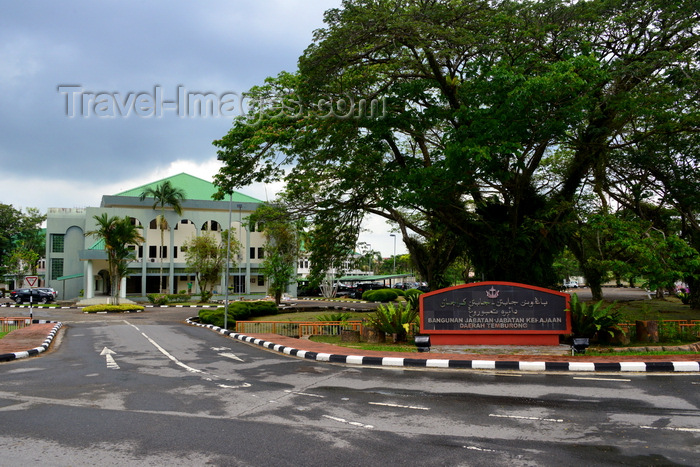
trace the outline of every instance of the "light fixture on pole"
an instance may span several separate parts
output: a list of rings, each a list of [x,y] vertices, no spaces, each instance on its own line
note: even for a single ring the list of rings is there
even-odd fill
[[[391,237],[393,237],[394,241],[393,262],[393,274],[396,274],[396,234],[390,234]]]
[[[230,252],[230,246],[232,211],[232,193],[231,191],[229,201],[229,208],[228,229],[226,239],[226,259],[225,278],[224,282],[225,290],[225,297],[224,304],[225,302],[224,315],[224,329],[227,329],[227,319],[229,303],[229,286]]]
[[[242,220],[242,204],[236,204],[239,211],[239,227],[238,234],[239,246],[241,243]],[[245,294],[245,286],[246,280],[241,280],[240,276],[242,275],[242,267],[239,261],[239,284],[242,284],[242,287],[239,286],[239,293]],[[244,248],[244,257],[246,250]]]
[[[372,271],[371,265],[372,253],[372,248],[370,244],[367,244],[368,258],[368,275],[371,275]]]

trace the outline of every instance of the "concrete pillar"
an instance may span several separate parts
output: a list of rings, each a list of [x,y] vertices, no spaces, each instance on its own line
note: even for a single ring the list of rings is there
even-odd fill
[[[94,298],[94,276],[92,260],[87,260],[85,270],[85,298],[87,299]]]

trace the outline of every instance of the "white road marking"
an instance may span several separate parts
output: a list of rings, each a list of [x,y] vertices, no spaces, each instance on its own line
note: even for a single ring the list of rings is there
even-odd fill
[[[292,393],[298,395],[313,397],[320,398],[325,398],[325,396],[309,393],[298,392],[294,392],[290,390],[286,390],[283,392],[288,393]]]
[[[328,415],[323,415],[323,417],[342,423],[348,424],[353,426],[357,426],[363,428],[371,429],[375,426],[363,424],[358,422],[354,422],[348,421],[342,418],[330,416]]]
[[[134,328],[163,354],[179,366],[190,372],[206,375],[206,372],[191,367],[181,362],[168,352],[152,339],[144,333],[139,330],[138,327],[125,320],[124,321],[125,323]],[[217,383],[210,377],[204,376],[205,380],[213,382],[219,387],[227,389],[237,389],[251,387],[251,383],[242,383],[238,385],[229,385],[222,383]],[[230,348],[213,348],[213,350],[226,350]],[[230,354],[237,359],[236,355]]]
[[[494,450],[481,448],[473,446],[463,446],[463,448],[470,450],[474,450],[484,452],[497,452]]]
[[[645,426],[641,426],[639,427],[643,429],[662,430],[674,431],[687,432],[700,433],[700,429],[693,428],[673,427],[659,427]]]
[[[225,352],[221,353],[218,353],[218,355],[235,360],[242,362],[243,362],[243,360],[235,355],[236,354]]]
[[[222,388],[229,389],[237,389],[251,387],[251,384],[247,383],[243,383],[240,385],[228,385],[217,383],[217,386]]]
[[[429,408],[425,407],[415,406],[411,406],[395,404],[387,403],[373,402],[369,402],[370,405],[375,405],[391,407],[396,408],[402,408],[418,410],[429,410]]]
[[[489,414],[489,417],[506,418],[526,420],[543,421],[561,423],[563,423],[564,419],[553,419],[534,417],[521,416],[511,415],[507,415]]]
[[[572,379],[579,380],[584,380],[605,381],[614,381],[625,382],[629,382],[632,380],[628,379],[611,378],[591,377],[575,377]]]
[[[106,364],[107,368],[110,369],[120,369],[119,365],[116,362],[112,356],[112,355],[116,353],[110,349],[106,347],[104,347],[100,354],[101,356],[105,356]]]

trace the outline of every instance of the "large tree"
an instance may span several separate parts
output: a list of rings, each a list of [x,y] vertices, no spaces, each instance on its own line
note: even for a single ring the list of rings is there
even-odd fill
[[[341,240],[341,231],[356,233],[364,212],[379,215],[395,223],[420,271],[434,289],[444,284],[444,270],[466,251],[479,277],[554,286],[558,280],[552,264],[572,234],[575,201],[585,183],[604,185],[617,148],[630,142],[643,142],[655,135],[678,135],[697,130],[697,100],[686,100],[698,84],[682,76],[697,77],[698,35],[698,4],[689,0],[612,0],[566,1],[345,0],[341,8],[326,12],[326,28],[316,31],[314,43],[303,53],[296,73],[283,73],[251,91],[251,113],[236,120],[228,134],[215,143],[224,166],[215,179],[223,192],[257,181],[287,180],[286,201],[313,215],[314,226]],[[560,170],[550,173],[553,162]]]
[[[282,294],[287,290],[288,286],[296,280],[295,272],[295,265],[299,255],[302,233],[302,226],[298,220],[294,220],[289,213],[279,206],[263,203],[248,217],[248,223],[253,224],[257,223],[264,233],[266,238],[265,249],[265,256],[262,266],[262,271],[268,281],[268,289],[279,306]]]
[[[128,263],[135,258],[132,246],[140,244],[144,240],[140,231],[141,227],[136,225],[129,216],[121,218],[104,213],[100,215],[95,215],[96,228],[85,233],[86,236],[93,236],[104,241],[105,249],[107,255],[108,267],[110,278],[110,300],[112,304],[119,304],[121,280],[128,272]]]
[[[200,294],[200,301],[204,303],[208,302],[212,295],[212,290],[215,285],[220,282],[222,273],[226,266],[227,257],[230,257],[231,253],[240,251],[241,245],[234,237],[235,229],[222,232],[221,241],[217,240],[214,234],[205,232],[201,235],[192,237],[183,244],[185,248],[185,257],[189,271],[195,274]],[[227,246],[227,239],[231,239]],[[223,288],[227,284],[222,284]]]
[[[186,198],[185,192],[180,188],[173,186],[169,180],[167,180],[154,188],[148,187],[141,193],[139,197],[141,201],[148,197],[153,198],[153,210],[160,209],[160,213],[156,219],[157,224],[160,231],[160,249],[159,253],[160,263],[159,288],[161,292],[167,292],[170,288],[170,282],[164,290],[163,285],[163,263],[164,231],[170,228],[165,218],[166,207],[170,207],[177,215],[182,216],[182,203]]]
[[[16,275],[17,286],[21,286],[26,271],[35,274],[38,260],[45,256],[45,237],[42,233],[41,225],[46,219],[46,215],[41,214],[37,208],[29,208],[24,212],[15,208],[11,205],[0,204],[0,274],[12,273]]]

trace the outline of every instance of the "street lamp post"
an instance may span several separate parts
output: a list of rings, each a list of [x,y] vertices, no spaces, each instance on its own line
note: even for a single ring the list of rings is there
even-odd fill
[[[391,237],[393,237],[394,241],[393,262],[393,274],[396,274],[396,234],[390,234]]]
[[[226,268],[224,285],[225,287],[225,297],[224,304],[225,302],[224,317],[224,329],[227,330],[227,318],[229,302],[229,292],[230,248],[231,225],[232,217],[232,192],[230,193],[229,204],[228,231],[227,236],[226,243]]]
[[[371,275],[372,271],[371,266],[372,252],[372,248],[370,244],[367,244],[368,252],[368,275]]]

